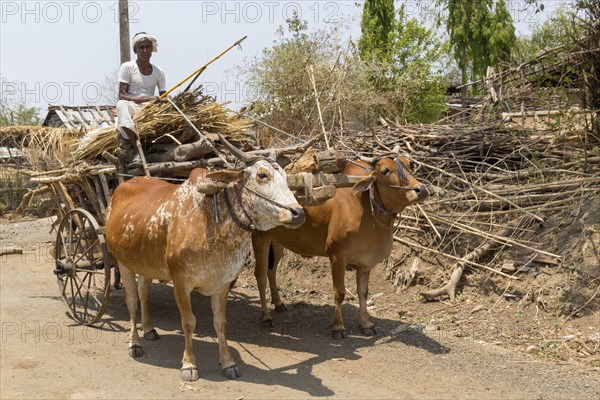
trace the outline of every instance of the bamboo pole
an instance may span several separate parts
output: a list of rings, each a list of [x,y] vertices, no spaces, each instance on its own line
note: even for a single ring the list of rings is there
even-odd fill
[[[234,47],[239,45],[248,37],[244,35],[244,37],[240,39],[211,60],[207,63],[193,72],[181,81],[160,96],[161,99],[163,99],[174,90],[176,89],[188,80],[195,75],[200,73],[204,71],[208,66],[217,60],[226,53]]]

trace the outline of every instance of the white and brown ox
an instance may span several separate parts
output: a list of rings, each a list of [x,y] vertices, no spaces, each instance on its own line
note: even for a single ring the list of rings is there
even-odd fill
[[[119,263],[126,291],[126,300],[131,319],[130,356],[137,357],[143,354],[140,340],[136,327],[138,296],[135,274],[140,274],[139,289],[144,337],[151,340],[159,339],[149,317],[147,304],[148,288],[152,280],[172,281],[185,337],[185,348],[182,361],[181,378],[187,381],[198,379],[197,365],[192,346],[192,337],[196,323],[190,301],[191,290],[195,290],[211,298],[213,321],[219,344],[219,360],[224,375],[231,379],[239,377],[240,373],[229,351],[226,339],[226,303],[231,284],[237,277],[249,252],[252,229],[268,230],[281,225],[290,228],[298,227],[305,219],[304,212],[287,185],[285,172],[273,161],[263,158],[252,158],[221,139],[243,164],[243,169],[212,172],[196,168],[182,185],[174,185],[157,179],[142,177],[134,178],[118,186],[112,198],[106,230],[106,238],[109,248]]]
[[[362,333],[370,336],[376,333],[367,310],[368,283],[371,269],[390,255],[393,242],[394,223],[397,217],[407,206],[422,200],[429,196],[426,187],[415,179],[410,171],[409,161],[394,149],[393,153],[355,163],[348,163],[342,174],[366,176],[352,188],[337,189],[335,196],[321,205],[305,207],[306,222],[297,229],[290,231],[278,228],[265,232],[254,232],[252,239],[256,262],[255,270],[261,301],[261,320],[272,324],[265,292],[268,277],[272,302],[278,310],[286,310],[277,292],[276,272],[284,247],[298,254],[306,256],[326,256],[330,259],[335,307],[332,329],[332,337],[345,338],[345,329],[340,308],[345,297],[344,275],[348,266],[355,267],[360,311],[360,323]]]

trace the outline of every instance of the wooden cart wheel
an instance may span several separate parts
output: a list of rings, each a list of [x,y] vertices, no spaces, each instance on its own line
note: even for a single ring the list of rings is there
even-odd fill
[[[93,216],[84,209],[73,209],[66,213],[59,225],[55,249],[55,259],[56,265],[54,273],[56,274],[60,293],[71,317],[82,324],[89,325],[99,320],[105,311],[108,301],[110,289],[110,262],[108,251],[103,234],[99,232],[99,225]]]

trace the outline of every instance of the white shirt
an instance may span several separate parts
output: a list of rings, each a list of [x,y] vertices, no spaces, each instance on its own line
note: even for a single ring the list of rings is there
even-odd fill
[[[165,75],[162,69],[151,63],[152,69],[152,75],[143,75],[139,69],[136,61],[134,60],[122,64],[119,70],[118,79],[121,82],[129,84],[128,90],[128,94],[136,97],[147,96],[155,96],[155,89],[158,87],[159,92],[166,91],[166,84]]]

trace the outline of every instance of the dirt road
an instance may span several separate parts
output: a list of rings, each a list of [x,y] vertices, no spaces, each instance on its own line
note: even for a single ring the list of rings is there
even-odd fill
[[[54,235],[47,234],[50,224],[47,219],[9,224],[5,221],[0,224],[1,249],[17,244],[23,248],[23,254],[0,256],[1,310],[0,394],[1,399],[24,398],[220,398],[226,399],[273,398],[307,398],[311,397],[416,399],[427,398],[462,399],[567,399],[600,399],[600,372],[572,365],[550,364],[473,338],[457,337],[445,330],[428,331],[419,325],[403,326],[399,320],[388,317],[374,318],[379,334],[372,339],[359,336],[357,308],[352,304],[344,305],[349,337],[340,341],[330,339],[328,330],[333,308],[328,302],[289,302],[287,314],[275,314],[276,324],[272,330],[261,328],[258,323],[259,307],[257,293],[250,286],[250,273],[242,278],[230,296],[228,312],[230,346],[242,373],[242,378],[236,381],[228,381],[220,375],[216,338],[213,330],[209,300],[197,294],[191,296],[197,321],[195,349],[199,364],[200,380],[186,384],[179,381],[179,370],[183,347],[179,316],[170,285],[154,284],[150,295],[154,322],[162,339],[156,342],[144,342],[145,356],[135,360],[129,358],[126,344],[128,323],[123,291],[113,292],[104,323],[95,328],[79,326],[67,317],[53,274],[53,260],[46,254]]]

